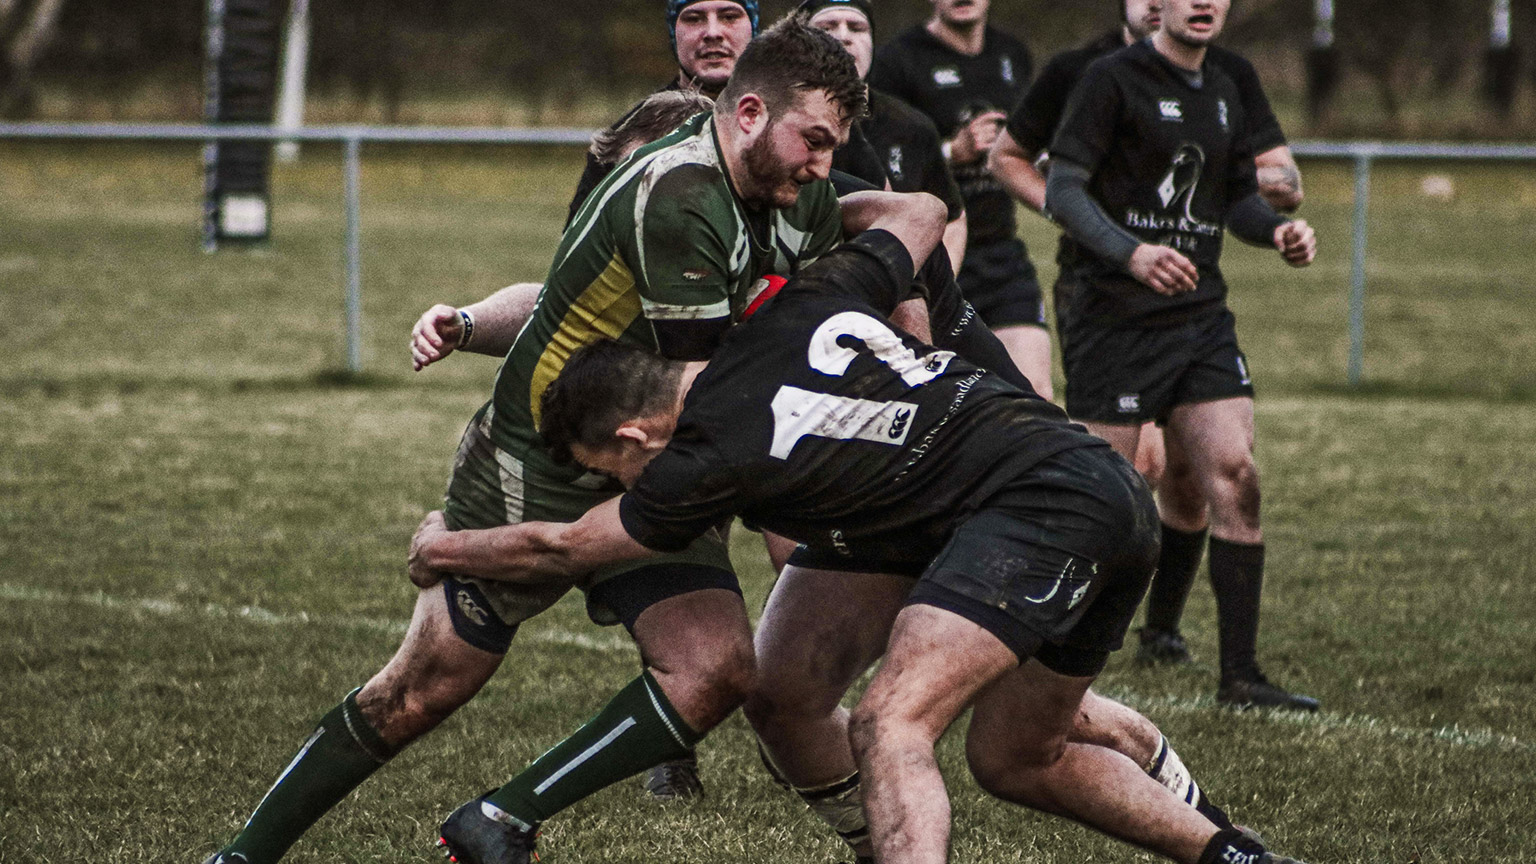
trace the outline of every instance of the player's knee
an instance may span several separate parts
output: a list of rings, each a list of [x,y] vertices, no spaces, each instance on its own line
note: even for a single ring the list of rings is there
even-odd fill
[[[1256,522],[1260,510],[1261,498],[1258,470],[1251,454],[1244,453],[1224,460],[1215,467],[1216,487],[1220,491],[1219,502],[1231,517],[1246,522]]]
[[[755,667],[750,640],[740,640],[723,646],[718,650],[698,652],[699,656],[683,670],[688,680],[687,687],[696,693],[696,701],[716,723],[745,703],[754,689]]]
[[[1064,733],[1033,739],[1009,741],[1005,746],[994,740],[981,740],[975,737],[967,738],[966,755],[968,769],[981,787],[994,796],[1013,798],[1020,793],[1018,786],[1022,776],[1051,766],[1061,759],[1065,752],[1068,736]]]

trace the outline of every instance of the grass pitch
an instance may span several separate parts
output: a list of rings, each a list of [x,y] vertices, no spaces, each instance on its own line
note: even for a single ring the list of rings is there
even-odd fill
[[[413,376],[404,345],[411,321],[432,301],[466,303],[506,283],[542,277],[580,164],[573,150],[367,148],[364,181],[365,378],[342,377],[340,154],[318,146],[275,175],[275,239],[267,248],[205,256],[196,247],[200,174],[192,148],[0,143],[0,301],[8,359],[0,383],[0,861],[196,862],[230,837],[322,713],[386,661],[401,636],[414,591],[404,579],[404,546],[421,513],[437,504],[460,428],[488,393],[496,361],[467,355]],[[1324,252],[1311,270],[1287,271],[1274,255],[1232,245],[1227,259],[1241,335],[1259,386],[1258,439],[1270,564],[1260,655],[1273,678],[1324,700],[1316,717],[1227,712],[1213,706],[1215,639],[1210,592],[1197,586],[1185,624],[1199,667],[1146,673],[1117,655],[1100,684],[1162,725],[1213,797],[1288,853],[1318,862],[1516,861],[1536,842],[1529,801],[1536,768],[1536,583],[1536,452],[1536,317],[1531,312],[1527,215],[1536,205],[1536,180],[1521,168],[1377,166],[1373,198],[1365,387],[1346,388],[1349,177],[1343,166],[1308,162],[1306,216],[1319,227]],[[437,823],[456,803],[502,781],[597,709],[637,668],[636,654],[620,630],[593,627],[570,598],[524,629],[502,671],[470,705],[363,786],[296,847],[289,861],[422,861]],[[758,769],[746,725],[735,717],[701,745],[707,798],[691,806],[659,806],[627,781],[549,823],[541,846],[546,862],[839,860],[839,845]],[[1151,858],[1067,823],[987,800],[968,779],[954,734],[941,749],[955,804],[955,860],[1054,863]],[[756,540],[738,531],[736,553],[753,610],[771,579]],[[1052,228],[1029,216],[1024,230],[1048,283]],[[1420,194],[1430,170],[1454,181],[1450,200]]]

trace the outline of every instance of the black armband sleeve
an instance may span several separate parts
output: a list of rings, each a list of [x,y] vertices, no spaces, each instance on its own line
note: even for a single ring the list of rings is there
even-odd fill
[[[1269,247],[1274,246],[1274,233],[1277,228],[1289,220],[1274,210],[1257,192],[1240,200],[1229,209],[1227,220],[1229,230],[1243,241],[1256,246]]]
[[[1100,205],[1087,193],[1086,185],[1090,175],[1088,169],[1076,163],[1058,158],[1052,161],[1047,180],[1046,207],[1050,217],[1062,225],[1075,240],[1102,258],[1122,266],[1127,265],[1137,247],[1143,242],[1140,238],[1114,223]]]
[[[669,359],[684,361],[708,360],[713,354],[731,323],[729,318],[713,318],[709,319],[672,319],[651,321],[660,353]]]

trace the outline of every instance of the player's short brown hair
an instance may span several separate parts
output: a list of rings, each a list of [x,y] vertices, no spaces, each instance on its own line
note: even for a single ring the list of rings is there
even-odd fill
[[[618,427],[631,420],[660,414],[674,406],[683,364],[634,346],[607,339],[577,349],[542,395],[539,430],[553,458],[562,465],[573,462],[571,447],[576,443],[596,450],[610,444]]]
[[[728,82],[716,101],[716,112],[732,114],[742,96],[753,92],[762,99],[771,117],[776,117],[791,109],[801,93],[822,91],[841,108],[845,120],[857,120],[867,113],[867,90],[859,75],[852,57],[835,38],[817,28],[809,26],[792,13],[749,43],[738,60]]]
[[[689,118],[699,113],[712,110],[714,102],[699,92],[691,90],[665,90],[648,96],[633,112],[594,136],[589,151],[599,164],[614,165],[635,148],[653,142],[674,130]]]

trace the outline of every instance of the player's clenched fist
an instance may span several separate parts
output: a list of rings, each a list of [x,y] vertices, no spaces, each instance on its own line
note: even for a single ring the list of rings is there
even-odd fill
[[[410,343],[413,371],[419,371],[432,363],[445,357],[458,347],[462,335],[463,321],[454,307],[436,303],[423,314],[414,326]]]
[[[1315,257],[1317,243],[1314,230],[1303,220],[1293,220],[1276,227],[1274,238],[1274,244],[1288,264],[1294,267],[1303,267],[1309,265]]]
[[[1194,290],[1197,286],[1198,272],[1194,264],[1183,254],[1169,247],[1155,244],[1144,243],[1137,247],[1131,258],[1128,266],[1134,277],[1161,295],[1172,296]]]

